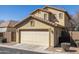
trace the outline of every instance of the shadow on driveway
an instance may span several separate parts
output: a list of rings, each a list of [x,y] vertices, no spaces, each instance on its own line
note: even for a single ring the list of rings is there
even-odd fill
[[[0,54],[44,54],[46,53],[42,53],[30,51],[17,49],[4,47],[0,47]]]

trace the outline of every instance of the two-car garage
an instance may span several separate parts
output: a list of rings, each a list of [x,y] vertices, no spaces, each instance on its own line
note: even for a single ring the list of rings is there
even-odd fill
[[[16,28],[16,42],[18,43],[27,44],[25,45],[29,44],[42,46],[49,47],[50,46],[55,47],[53,46],[57,43],[54,41],[57,41],[53,39],[55,38],[54,26],[50,25],[50,24],[40,20],[33,18],[34,19],[30,18],[32,19],[28,19],[20,23],[15,26]],[[31,22],[33,19],[34,23],[34,26],[31,26]],[[28,20],[29,20],[29,21],[28,22]],[[54,42],[55,42],[55,43],[54,44]]]
[[[49,41],[49,31],[45,30],[21,30],[20,33],[20,41],[21,43],[32,44],[37,45],[48,46],[49,44],[48,45]]]

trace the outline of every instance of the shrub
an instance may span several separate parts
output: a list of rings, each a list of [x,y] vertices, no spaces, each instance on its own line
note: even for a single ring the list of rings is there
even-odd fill
[[[2,41],[2,43],[7,43],[7,39],[5,38],[3,38]]]
[[[75,40],[75,42],[77,46],[78,48],[79,46],[79,40]]]
[[[62,47],[64,51],[68,51],[70,47],[70,43],[63,42],[62,44],[61,42],[61,47]]]

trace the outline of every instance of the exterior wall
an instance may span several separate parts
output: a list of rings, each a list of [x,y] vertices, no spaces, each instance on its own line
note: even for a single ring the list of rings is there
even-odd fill
[[[70,20],[67,16],[66,14],[65,17],[65,27],[68,27],[68,29],[71,29],[71,24]]]
[[[7,28],[7,32],[16,32],[16,29],[14,28]]]
[[[46,8],[46,10],[50,11],[54,14],[58,21],[58,22],[55,23],[62,25],[62,26],[66,26],[65,25],[64,21],[65,23],[64,12],[58,11],[50,8]],[[63,14],[62,18],[63,16],[63,19],[59,19],[59,13],[62,13]],[[52,17],[51,16],[51,18],[52,18]]]
[[[55,47],[54,46],[54,38],[55,40],[54,35],[54,27],[49,26],[41,22],[37,21],[33,19],[31,19],[35,21],[35,25],[36,26],[32,27],[31,28],[30,21],[26,24],[23,26],[19,28],[17,28],[16,33],[16,42],[19,42],[19,30],[22,29],[50,29],[51,27],[51,46]],[[48,42],[47,44],[49,44]],[[48,38],[48,40],[49,40],[49,39]]]
[[[47,15],[46,20],[50,19],[49,18],[49,14],[45,12],[39,11],[31,15],[37,16],[36,17],[44,19],[44,14],[46,14]]]
[[[71,37],[72,37],[73,40],[79,40],[79,31],[71,31],[69,32]]]
[[[16,41],[18,44],[19,40],[19,29],[17,29],[16,32]]]
[[[14,32],[16,33],[16,29],[14,28],[0,28],[0,32],[3,33],[3,37],[6,38],[8,43],[13,41],[10,40],[14,39],[15,41],[16,37],[15,39],[15,34],[13,34],[11,33]],[[13,37],[11,36],[13,35]]]
[[[15,32],[16,29],[14,28],[8,28],[2,27],[4,28],[0,28],[0,32]]]
[[[55,29],[55,33],[54,38],[55,36],[54,45],[57,46],[58,46],[59,40],[59,38],[61,35],[62,28],[53,28]]]
[[[11,32],[11,40],[12,42],[16,42],[16,32]]]
[[[6,38],[8,43],[11,42],[11,32],[5,32],[4,34],[4,38]]]
[[[65,13],[54,9],[48,8],[44,9],[47,10],[51,12],[53,13],[51,14],[54,14],[57,20],[56,23],[63,26],[68,27],[68,24],[70,28],[71,26],[71,24],[68,17]],[[44,14],[47,14],[47,20],[50,19],[54,20],[53,19],[52,15],[51,17],[50,14],[49,14],[45,12],[39,11],[33,14],[33,15],[44,19]],[[62,13],[63,14],[62,18],[63,17],[62,19],[59,18],[59,14]]]
[[[7,28],[7,32],[6,30],[4,37],[5,36],[6,39],[7,37],[7,42],[15,42],[16,36],[16,29],[14,28]],[[12,41],[13,40],[15,41]]]

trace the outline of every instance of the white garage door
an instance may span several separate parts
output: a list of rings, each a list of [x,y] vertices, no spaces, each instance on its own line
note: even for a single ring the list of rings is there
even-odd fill
[[[49,32],[45,31],[21,31],[21,43],[25,43],[38,45],[48,46],[49,40]]]

